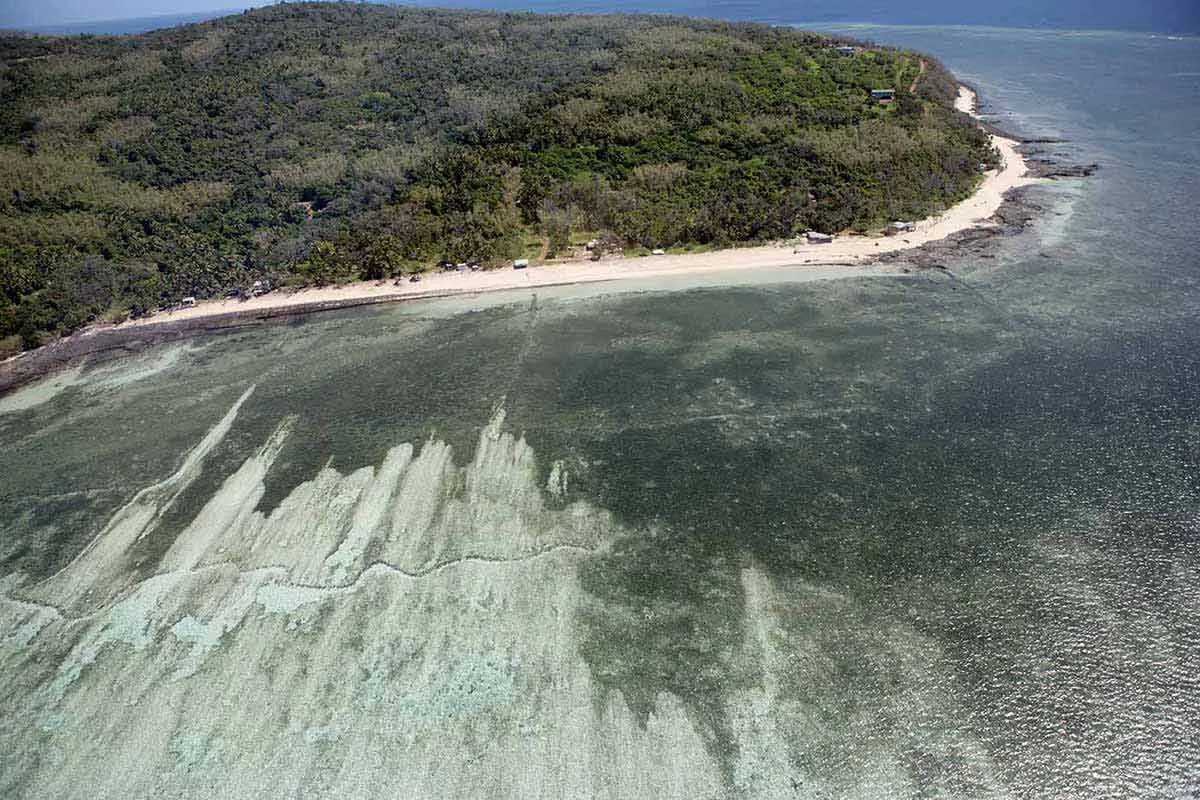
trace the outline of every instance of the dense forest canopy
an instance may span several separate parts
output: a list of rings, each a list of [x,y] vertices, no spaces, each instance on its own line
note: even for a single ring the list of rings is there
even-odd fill
[[[786,28],[653,16],[578,16],[446,11],[341,3],[278,4],[227,18],[132,36],[0,37],[0,338],[6,347],[30,346],[99,317],[142,313],[186,295],[212,296],[266,279],[280,283],[387,277],[426,268],[441,259],[495,261],[524,254],[561,253],[580,234],[631,246],[712,245],[783,238],[804,230],[866,229],[890,219],[926,216],[967,195],[978,180],[977,165],[994,158],[986,136],[953,107],[955,80],[933,58],[875,46],[841,54],[836,39]],[[894,89],[895,103],[873,101],[871,89]]]

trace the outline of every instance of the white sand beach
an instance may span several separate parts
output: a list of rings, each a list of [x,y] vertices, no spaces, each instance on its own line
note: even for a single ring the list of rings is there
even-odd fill
[[[1000,168],[987,172],[976,193],[938,216],[916,222],[915,230],[895,236],[871,235],[842,235],[825,244],[794,243],[727,249],[700,253],[672,254],[631,258],[615,257],[594,261],[581,259],[532,264],[526,269],[425,273],[419,282],[399,281],[361,282],[291,291],[279,291],[247,299],[217,299],[112,326],[92,326],[86,333],[105,328],[155,325],[163,322],[249,312],[276,312],[328,304],[383,302],[561,285],[776,267],[794,267],[798,270],[820,269],[829,278],[833,267],[850,275],[875,262],[882,254],[918,247],[966,229],[997,224],[991,220],[1009,190],[1037,181],[1030,174],[1015,140],[993,135],[991,139],[1001,154]],[[973,91],[962,85],[955,108],[975,116],[977,98]]]

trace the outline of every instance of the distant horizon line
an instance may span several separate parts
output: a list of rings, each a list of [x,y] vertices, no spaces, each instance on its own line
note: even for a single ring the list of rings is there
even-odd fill
[[[50,23],[0,23],[0,31],[11,31],[27,33],[43,33],[51,30],[122,23],[149,22],[156,20],[188,19],[177,24],[188,24],[194,21],[205,21],[239,14],[257,7],[249,6],[235,6],[229,8],[204,11],[179,12],[141,15],[129,17],[105,17],[74,20]],[[175,27],[178,25],[167,25],[166,27]]]
[[[460,4],[463,0],[447,0],[446,4],[435,2],[392,2],[388,0],[267,0],[253,5],[234,6],[222,9],[142,15],[130,17],[109,17],[53,23],[0,23],[0,36],[14,33],[42,35],[132,35],[224,18],[275,5],[312,2],[342,2],[354,4],[467,11],[472,10],[502,13],[583,14],[595,15],[616,14],[656,14],[704,17],[708,14],[635,10],[575,11],[561,10],[510,9]],[[1155,28],[1023,26],[962,22],[930,23],[879,22],[868,20],[817,18],[792,23],[764,22],[768,24],[796,27],[808,25],[870,26],[900,28],[977,28],[998,30],[1071,32],[1090,33],[1103,32],[1171,36],[1194,38],[1200,36],[1200,30],[1176,30]],[[174,20],[171,24],[148,27],[130,27],[137,23],[149,23]],[[102,30],[107,26],[120,26],[124,29]],[[730,21],[756,21],[750,19]]]

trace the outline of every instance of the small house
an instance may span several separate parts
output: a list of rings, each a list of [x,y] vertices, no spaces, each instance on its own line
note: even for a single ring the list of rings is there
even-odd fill
[[[809,244],[827,244],[833,241],[833,235],[814,231],[807,231],[804,236]]]
[[[891,103],[895,98],[895,89],[873,89],[870,94],[872,99],[881,103]]]
[[[897,221],[893,221],[885,230],[885,235],[892,236],[902,233],[912,232],[916,230],[915,222]]]

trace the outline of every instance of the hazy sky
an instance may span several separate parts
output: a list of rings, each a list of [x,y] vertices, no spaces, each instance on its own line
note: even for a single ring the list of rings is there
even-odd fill
[[[0,26],[47,25],[103,20],[135,18],[161,15],[238,9],[269,4],[270,0],[0,0]]]

